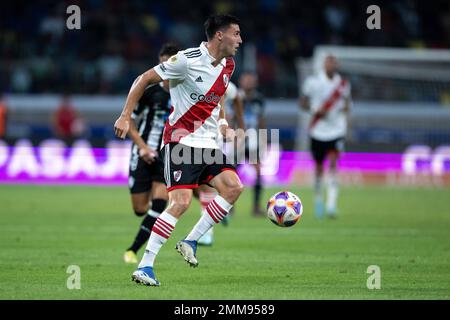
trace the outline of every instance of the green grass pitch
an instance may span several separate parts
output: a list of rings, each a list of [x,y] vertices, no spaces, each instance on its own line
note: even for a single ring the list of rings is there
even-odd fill
[[[134,267],[123,263],[122,258],[124,250],[132,240],[141,221],[132,214],[127,187],[47,186],[10,186],[2,185],[0,191],[0,299],[450,299],[450,190],[433,188],[341,187],[340,215],[337,220],[315,220],[312,210],[312,190],[308,188],[286,188],[301,197],[305,208],[301,222],[290,228],[279,228],[265,218],[252,218],[250,212],[252,190],[248,187],[236,205],[236,212],[228,228],[220,225],[215,228],[215,242],[213,247],[200,247],[197,253],[200,265],[197,269],[191,269],[174,249],[176,241],[184,237],[199,217],[199,204],[194,200],[190,209],[179,222],[171,238],[161,251],[156,261],[155,272],[161,283],[162,287],[144,287],[131,282],[130,277]],[[79,265],[81,272],[81,290],[69,290],[66,285],[68,265]],[[368,290],[366,283],[369,276],[366,269],[371,265],[378,265],[381,270],[381,289]],[[265,199],[280,189],[266,189],[264,195]]]

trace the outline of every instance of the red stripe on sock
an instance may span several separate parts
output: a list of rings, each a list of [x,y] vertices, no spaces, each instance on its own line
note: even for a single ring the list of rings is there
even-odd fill
[[[157,220],[154,225],[155,225],[160,229],[170,235],[172,231],[172,230],[169,229],[164,225],[160,223],[159,224]]]
[[[220,220],[222,220],[224,216],[221,212],[221,211],[216,208],[212,202],[211,201],[210,207],[211,209],[216,215],[219,219]]]
[[[215,209],[219,211],[219,212],[223,217],[227,215],[227,213],[223,208],[218,205],[216,201],[212,201],[211,203],[214,207]]]
[[[166,226],[171,232],[174,228],[174,226],[173,226],[167,222],[161,219],[157,219],[157,223],[158,221],[161,222],[163,226]]]
[[[206,210],[211,217],[215,222],[216,223],[217,223],[221,220],[218,220],[215,216],[215,215],[212,211],[209,205],[206,209]]]
[[[168,235],[164,232],[162,231],[154,225],[152,229],[152,232],[154,232],[159,235],[166,239],[168,239],[170,235],[170,234]]]

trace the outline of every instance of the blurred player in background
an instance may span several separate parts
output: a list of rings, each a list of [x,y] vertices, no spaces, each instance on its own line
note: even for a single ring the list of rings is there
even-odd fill
[[[86,128],[85,122],[79,113],[73,105],[71,101],[70,96],[66,94],[62,96],[61,101],[59,105],[53,114],[52,121],[53,130],[55,135],[59,138],[63,140],[68,144],[72,144],[75,139],[81,137],[84,132],[85,132]]]
[[[327,55],[324,61],[324,69],[317,75],[311,76],[305,80],[302,89],[303,94],[300,101],[301,107],[305,110],[309,111],[311,115],[311,119],[309,127],[310,143],[310,147],[315,163],[315,213],[318,218],[322,217],[324,213],[323,188],[324,164],[325,159],[329,159],[329,171],[327,189],[326,210],[329,217],[335,217],[337,212],[338,185],[337,172],[337,162],[340,154],[343,150],[344,146],[344,139],[347,133],[348,117],[350,111],[351,99],[350,83],[339,75],[337,71],[338,64],[336,58],[331,55]]]
[[[167,241],[180,217],[189,208],[195,188],[200,184],[210,183],[219,193],[206,209],[208,215],[203,215],[185,239],[177,242],[176,249],[190,265],[196,267],[198,263],[196,253],[198,239],[226,216],[243,191],[243,187],[234,167],[217,146],[217,137],[219,130],[225,138],[234,134],[234,130],[230,129],[225,119],[218,121],[221,108],[219,102],[226,90],[235,67],[233,57],[242,42],[238,19],[230,15],[215,15],[209,17],[205,23],[207,42],[202,42],[199,47],[180,51],[166,62],[160,64],[140,75],[132,85],[120,117],[116,121],[114,127],[116,136],[124,139],[128,131],[132,111],[148,85],[158,83],[164,80],[169,80],[172,111],[165,125],[163,136],[163,150],[166,186],[169,193],[169,206],[158,218],[154,225],[143,257],[137,269],[132,275],[132,280],[138,283],[156,286],[160,285],[154,274],[153,267],[155,259],[163,244]],[[212,162],[207,161],[206,155],[213,158]],[[197,155],[200,155],[200,163]]]
[[[222,102],[221,101],[222,106],[225,110],[225,118],[228,122],[230,127],[245,130],[243,115],[243,102],[241,98],[238,94],[238,90],[235,84],[230,81]],[[194,196],[200,201],[201,209],[200,215],[207,214],[206,209],[210,202],[216,197],[217,193],[215,189],[206,185],[201,185],[200,187],[194,190]],[[211,246],[213,243],[214,235],[213,237],[214,229],[213,227],[198,240],[198,244],[201,245]],[[222,151],[228,156],[227,151],[227,146],[235,147],[235,144],[240,142],[235,140],[230,144],[224,144]],[[229,214],[221,221],[222,225],[227,226],[231,215],[234,208],[233,207]]]
[[[257,90],[258,84],[258,79],[256,74],[252,72],[244,72],[239,79],[239,92],[244,104],[244,121],[247,129],[254,129],[257,133],[259,129],[266,129],[264,114],[265,102],[264,96]],[[259,139],[248,139],[246,142],[246,146],[245,155],[246,159],[255,159],[255,157],[250,155],[250,153],[256,156],[256,163],[252,163],[253,166],[256,172],[256,179],[254,184],[253,213],[256,216],[263,216],[264,213],[260,206],[260,200],[262,191],[261,166],[260,162],[261,160],[259,155],[265,152],[265,150],[260,150],[261,145]]]
[[[170,97],[168,80],[148,86],[132,114],[132,119],[136,120],[141,117],[137,129],[134,122],[130,120],[130,127],[128,135],[133,140],[129,171],[129,186],[133,210],[138,217],[145,216],[133,243],[125,252],[123,260],[127,263],[138,263],[136,253],[146,242],[150,236],[151,230],[156,220],[166,207],[168,198],[164,178],[164,167],[160,148],[165,122],[170,112]],[[159,63],[165,62],[180,50],[175,44],[167,43],[161,49],[159,53]]]

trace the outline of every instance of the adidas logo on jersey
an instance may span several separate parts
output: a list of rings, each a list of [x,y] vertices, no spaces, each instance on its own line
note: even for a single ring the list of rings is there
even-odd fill
[[[195,81],[196,82],[203,82],[203,80],[200,75]]]

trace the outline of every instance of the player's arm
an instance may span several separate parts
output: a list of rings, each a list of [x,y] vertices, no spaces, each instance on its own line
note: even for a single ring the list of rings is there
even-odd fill
[[[311,106],[310,104],[310,100],[308,96],[304,95],[302,95],[299,101],[299,104],[302,110],[306,111],[310,111]]]
[[[181,51],[171,57],[168,61],[163,62],[139,76],[133,84],[128,95],[126,102],[121,115],[115,125],[115,135],[124,139],[129,129],[129,124],[132,110],[142,96],[147,86],[153,84],[157,84],[163,80],[176,79],[182,80],[186,76],[187,70],[187,58]]]
[[[311,111],[311,100],[310,98],[313,91],[314,85],[313,78],[309,77],[304,81],[304,82],[301,89],[301,96],[299,100],[299,104],[302,110],[309,112]]]
[[[125,105],[120,116],[116,121],[114,127],[115,135],[120,138],[124,139],[126,136],[130,128],[130,121],[132,112],[139,100],[142,96],[144,92],[146,87],[149,85],[158,83],[162,81],[162,79],[158,73],[153,68],[138,76],[131,87],[126,100]]]
[[[225,96],[222,96],[220,102],[219,101],[220,107],[218,124],[219,126],[219,130],[222,135],[227,142],[232,140],[234,137],[234,130],[230,128],[229,129],[228,123],[226,119],[225,112]]]
[[[139,156],[145,161],[150,164],[154,161],[157,154],[154,150],[149,147],[148,146],[139,134],[134,121],[130,121],[129,132],[128,130],[128,135],[137,146],[139,150]]]

